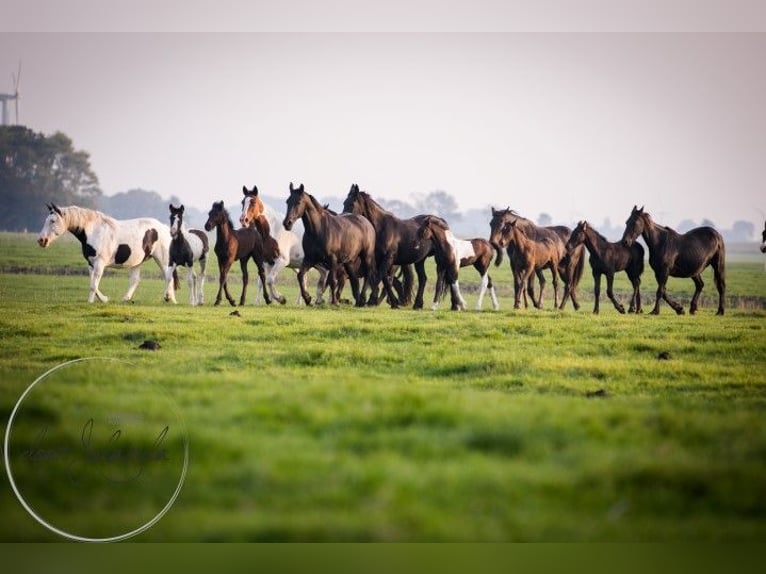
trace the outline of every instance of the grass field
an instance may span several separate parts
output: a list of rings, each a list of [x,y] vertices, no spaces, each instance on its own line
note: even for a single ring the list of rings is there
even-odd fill
[[[119,301],[128,284],[125,272],[110,271],[101,283],[110,303],[88,305],[85,266],[75,240],[64,238],[47,250],[38,249],[32,235],[0,234],[0,408],[4,428],[19,396],[32,381],[58,363],[87,356],[109,357],[130,362],[110,369],[109,377],[150,381],[172,397],[188,428],[191,461],[181,494],[166,516],[136,540],[327,541],[590,541],[763,540],[766,535],[766,275],[761,258],[746,251],[729,253],[727,315],[715,317],[713,276],[707,271],[704,305],[697,316],[677,316],[664,304],[660,316],[619,315],[602,294],[601,315],[592,316],[592,282],[588,269],[579,288],[583,309],[552,311],[550,284],[544,310],[513,310],[508,263],[491,271],[500,295],[501,311],[466,312],[339,308],[294,306],[297,290],[289,272],[279,286],[288,297],[287,306],[253,306],[254,290],[237,317],[229,306],[212,307],[217,281],[206,285],[206,307],[189,308],[185,281],[176,307],[161,302],[163,286],[151,261],[132,305]],[[58,540],[22,509],[3,474],[1,540]],[[87,527],[100,503],[95,491],[91,507],[74,509],[71,528]],[[472,309],[478,277],[473,270],[464,270],[460,281]],[[647,268],[641,289],[647,311],[654,302],[655,279]],[[688,303],[692,281],[672,279],[668,290]],[[67,505],[67,489],[51,486],[50,505]],[[137,349],[144,339],[158,340],[162,347],[154,352]],[[616,289],[625,301],[630,284],[621,276]]]

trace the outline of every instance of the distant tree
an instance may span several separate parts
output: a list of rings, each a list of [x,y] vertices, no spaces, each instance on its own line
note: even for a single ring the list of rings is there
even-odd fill
[[[755,225],[751,222],[742,220],[734,221],[734,223],[731,230],[726,234],[726,239],[730,241],[744,242],[751,241],[755,233]]]
[[[400,218],[409,218],[418,214],[417,208],[406,202],[399,200],[389,200],[383,198],[376,200],[383,208]]]
[[[552,217],[547,213],[544,212],[539,214],[538,219],[538,225],[541,226],[550,226],[552,223]]]
[[[694,221],[689,219],[685,219],[680,222],[676,228],[679,233],[684,233],[698,226]]]
[[[460,219],[460,214],[457,203],[454,197],[445,191],[441,190],[437,190],[429,193],[418,201],[416,206],[420,213],[428,213],[437,215],[449,221]]]
[[[704,218],[701,223],[700,225],[703,226],[707,226],[715,228],[716,227],[715,225],[710,219]]]
[[[41,225],[46,203],[53,202],[62,205],[75,204],[86,207],[94,207],[101,194],[97,177],[91,169],[87,152],[75,150],[71,139],[60,131],[48,137],[23,126],[0,126],[0,201],[4,207],[0,215],[0,229],[11,230],[35,229]]]

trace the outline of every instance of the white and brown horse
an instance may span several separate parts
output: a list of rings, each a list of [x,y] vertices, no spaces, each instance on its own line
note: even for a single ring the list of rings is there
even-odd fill
[[[57,238],[68,231],[80,241],[83,255],[90,269],[90,287],[88,302],[93,302],[96,298],[103,303],[109,300],[98,288],[105,269],[109,267],[126,268],[130,270],[128,290],[122,299],[126,301],[131,300],[140,280],[140,265],[149,258],[153,258],[161,270],[164,278],[169,260],[170,233],[168,226],[153,218],[141,218],[126,220],[118,220],[98,211],[77,206],[59,207],[52,203],[47,205],[49,212],[38,238],[38,244],[42,247],[47,247]],[[164,298],[169,298],[167,289]],[[177,275],[174,283],[177,288]]]

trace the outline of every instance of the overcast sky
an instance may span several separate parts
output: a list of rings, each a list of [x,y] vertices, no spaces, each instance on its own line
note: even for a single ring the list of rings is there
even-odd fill
[[[502,30],[496,19],[472,17],[462,29],[459,19],[440,28],[421,15],[422,34],[410,20],[400,28],[410,33],[380,32],[376,25],[356,26],[358,33],[327,33],[348,28],[319,22],[313,27],[303,11],[296,27],[280,27],[280,12],[262,13],[255,32],[205,32],[204,21],[177,27],[167,8],[142,24],[126,18],[116,27],[100,10],[76,20],[40,10],[41,0],[27,0],[13,16],[18,25],[0,32],[0,92],[11,92],[11,74],[23,60],[21,123],[47,134],[60,129],[72,138],[76,147],[88,151],[104,192],[109,195],[140,187],[206,210],[212,201],[239,202],[241,186],[257,184],[262,193],[286,199],[289,181],[302,182],[317,196],[344,196],[353,182],[376,197],[407,200],[440,188],[455,196],[461,209],[509,206],[533,218],[545,211],[561,222],[580,220],[623,222],[634,204],[642,204],[664,224],[708,218],[722,228],[741,218],[761,225],[766,209],[766,33],[702,33],[698,30],[744,30],[753,20],[736,20],[729,11],[700,25],[695,19],[684,29],[683,12],[674,15],[678,23],[658,22],[656,29],[683,29],[688,33],[564,33],[568,28],[557,19],[556,33],[495,32],[444,33],[440,30]],[[208,30],[248,30],[229,17],[229,24],[218,26],[211,18]],[[608,21],[591,28],[602,31],[630,29]],[[263,32],[270,29],[318,30],[323,33]],[[196,33],[163,33],[161,29],[204,30]],[[92,8],[103,4],[81,0],[70,4]],[[148,33],[113,33],[117,30],[152,30]]]

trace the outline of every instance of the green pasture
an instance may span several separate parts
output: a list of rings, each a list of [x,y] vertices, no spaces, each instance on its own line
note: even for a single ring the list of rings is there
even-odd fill
[[[291,271],[280,280],[288,305],[254,306],[254,282],[245,307],[211,306],[217,287],[215,262],[210,262],[205,307],[190,308],[184,275],[176,307],[161,301],[163,286],[153,262],[148,262],[133,304],[120,301],[128,282],[126,272],[108,271],[101,285],[111,302],[87,304],[87,277],[77,241],[65,237],[45,251],[36,246],[34,235],[0,234],[0,407],[4,429],[19,395],[41,374],[63,361],[92,356],[120,359],[104,377],[151,382],[173,399],[189,433],[189,469],[180,495],[165,517],[134,540],[160,541],[757,541],[766,537],[766,271],[754,245],[729,250],[727,315],[715,317],[713,274],[706,272],[703,304],[697,316],[678,316],[664,304],[661,315],[618,315],[602,290],[601,315],[592,316],[592,281],[588,267],[579,289],[582,310],[553,311],[549,281],[544,310],[514,310],[508,262],[492,270],[502,310],[472,311],[479,278],[471,268],[461,272],[461,283],[471,310],[454,314],[445,300],[440,310],[295,306],[297,291]],[[0,540],[59,540],[32,519],[16,499],[3,472],[0,499]],[[97,489],[90,503],[71,509],[70,526],[75,529],[103,519]],[[51,507],[70,505],[67,484],[53,483],[48,494]],[[648,267],[641,286],[646,311],[654,304],[655,281]],[[688,303],[693,282],[673,279],[668,290]],[[621,276],[615,288],[625,302],[630,284]],[[146,338],[160,342],[157,352],[137,348]],[[231,279],[239,293],[238,268]]]

